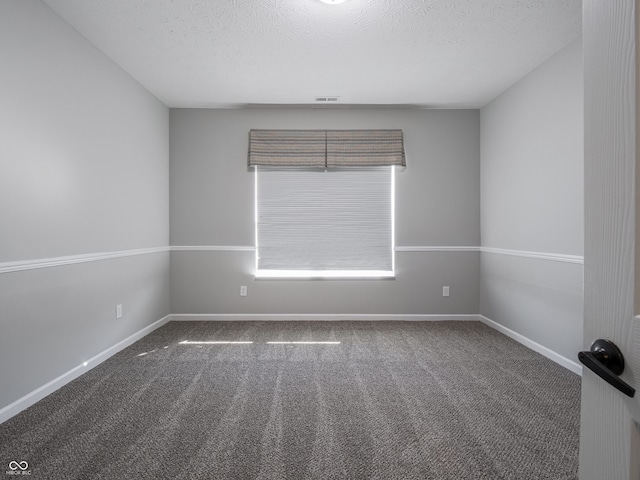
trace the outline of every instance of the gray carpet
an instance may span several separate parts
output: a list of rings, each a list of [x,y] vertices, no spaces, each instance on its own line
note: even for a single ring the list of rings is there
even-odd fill
[[[32,479],[429,479],[553,479],[577,479],[580,377],[478,322],[171,322],[0,426],[0,461],[6,471],[9,461],[28,461]],[[179,344],[183,341],[254,341],[250,344]],[[337,344],[271,344],[267,341],[341,341]]]

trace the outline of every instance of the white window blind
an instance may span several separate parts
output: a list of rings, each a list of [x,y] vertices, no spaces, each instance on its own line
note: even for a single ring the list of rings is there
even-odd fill
[[[301,277],[306,278],[323,277],[392,277],[394,269],[394,227],[393,223],[394,199],[394,167],[341,168],[327,171],[299,168],[275,168],[256,166],[256,277]]]

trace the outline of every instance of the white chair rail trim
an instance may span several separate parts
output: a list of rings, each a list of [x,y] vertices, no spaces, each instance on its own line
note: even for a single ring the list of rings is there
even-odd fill
[[[255,252],[255,247],[246,245],[185,245],[181,246],[170,246],[84,254],[27,260],[15,261],[0,263],[0,274],[75,264],[148,254],[167,252],[204,252],[208,251],[225,252]],[[416,252],[420,253],[439,252],[477,252],[537,259],[567,263],[584,264],[584,256],[507,249],[475,246],[396,246],[395,251],[399,253]]]
[[[36,259],[0,263],[0,274],[36,269],[98,261],[119,258],[142,255],[166,252],[170,252],[170,247],[167,246],[163,247],[157,247],[119,251],[94,253]]]
[[[507,249],[488,247],[481,247],[480,251],[484,253],[512,256],[545,260],[578,264],[584,264],[584,256],[562,254],[529,251],[524,251]]]

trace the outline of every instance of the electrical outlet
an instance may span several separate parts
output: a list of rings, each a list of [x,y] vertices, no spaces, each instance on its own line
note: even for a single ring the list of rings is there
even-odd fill
[[[443,286],[442,293],[443,297],[449,297],[450,292],[449,291],[449,286]]]
[[[240,289],[240,296],[244,297],[247,296],[247,286],[241,286]]]
[[[123,309],[122,304],[118,304],[116,307],[116,319],[118,319],[122,318],[123,314]]]

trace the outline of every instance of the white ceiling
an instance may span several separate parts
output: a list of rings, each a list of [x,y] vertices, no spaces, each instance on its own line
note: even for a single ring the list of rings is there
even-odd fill
[[[169,107],[214,107],[253,104],[312,104],[317,96],[339,96],[341,104],[392,104],[455,108],[483,106],[581,34],[581,0],[349,0],[339,5],[327,5],[318,0],[42,0]]]

